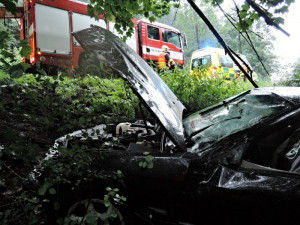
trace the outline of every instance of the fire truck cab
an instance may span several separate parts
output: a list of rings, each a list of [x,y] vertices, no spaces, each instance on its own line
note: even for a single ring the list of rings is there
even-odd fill
[[[164,45],[169,46],[170,56],[179,66],[183,67],[184,63],[184,56],[183,47],[186,46],[186,39],[184,34],[181,34],[179,30],[167,25],[157,22],[151,23],[146,18],[141,20],[137,21],[137,27],[138,29],[140,56],[147,61],[151,61],[158,62],[158,57],[161,53],[161,47]]]

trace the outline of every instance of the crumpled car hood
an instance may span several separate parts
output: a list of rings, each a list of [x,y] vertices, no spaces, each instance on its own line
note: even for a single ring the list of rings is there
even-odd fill
[[[129,82],[133,90],[145,104],[159,121],[174,143],[183,151],[186,150],[182,120],[183,111],[185,108],[175,95],[164,82],[152,69],[147,63],[128,46],[116,36],[107,30],[100,27],[93,27],[73,33],[74,37],[87,52],[91,52],[101,61],[106,63],[110,67],[116,71],[125,79]]]

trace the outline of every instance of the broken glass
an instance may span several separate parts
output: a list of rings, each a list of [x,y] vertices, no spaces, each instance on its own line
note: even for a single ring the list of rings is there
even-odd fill
[[[237,98],[230,102],[225,102],[221,105],[217,107],[201,113],[198,112],[191,115],[184,120],[184,126],[186,134],[190,141],[189,145],[194,147],[188,150],[195,153],[203,150],[222,139],[223,138],[240,131],[244,130],[253,126],[268,118],[278,115],[291,109],[291,103],[282,98],[281,98],[274,94],[270,95],[265,95],[262,93],[255,94],[255,92]]]

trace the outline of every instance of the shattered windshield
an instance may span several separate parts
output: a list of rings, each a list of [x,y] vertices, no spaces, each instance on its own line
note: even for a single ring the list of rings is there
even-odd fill
[[[191,139],[187,145],[192,146],[188,151],[195,152],[200,152],[223,138],[235,133],[246,129],[257,124],[270,116],[274,116],[291,109],[292,104],[275,94],[268,94],[268,95],[261,93],[256,94],[254,93],[243,95],[235,99],[228,103],[224,103],[218,107],[202,112],[197,112],[184,119],[184,127],[187,137]]]

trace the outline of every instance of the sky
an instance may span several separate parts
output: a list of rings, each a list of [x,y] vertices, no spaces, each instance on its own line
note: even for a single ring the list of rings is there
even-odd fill
[[[275,37],[276,37],[276,41],[272,44],[274,44],[274,52],[281,57],[281,62],[285,64],[290,63],[295,63],[297,59],[300,59],[300,1],[296,0],[294,4],[293,2],[289,8],[289,12],[288,12],[284,15],[285,21],[284,25],[282,25],[282,28],[289,33],[290,33],[290,37],[288,37],[281,32],[273,28]]]
[[[274,48],[273,50],[274,54],[278,56],[278,58],[280,65],[279,70],[271,74],[271,80],[276,81],[289,77],[293,70],[296,62],[300,63],[300,0],[295,0],[295,2],[291,4],[289,8],[289,12],[282,15],[277,15],[285,18],[284,24],[279,25],[291,35],[289,37],[280,31],[273,27],[269,26],[269,29],[275,37],[276,39],[273,43]],[[227,11],[232,8],[233,4],[231,0],[225,0],[222,6]],[[243,0],[235,0],[239,6],[245,1]]]
[[[298,58],[300,58],[300,0],[295,0],[295,2],[291,4],[289,8],[289,12],[281,15],[285,20],[284,24],[280,26],[291,35],[289,37],[284,34],[280,31],[273,27],[269,26],[269,28],[276,38],[276,41],[273,42],[274,46],[274,53],[279,56],[280,63],[284,65],[291,63],[295,63]],[[226,5],[225,6],[226,11],[232,7],[233,7],[232,1],[226,0],[222,6]],[[240,5],[245,2],[243,0],[235,0]]]
[[[284,34],[280,31],[273,27],[269,26],[270,30],[276,38],[276,41],[273,42],[274,48],[274,52],[279,58],[281,64],[285,65],[290,63],[293,64],[298,60],[296,59],[300,60],[300,0],[295,0],[295,2],[291,4],[289,8],[289,12],[281,15],[285,20],[284,24],[280,26],[291,35],[289,37]],[[234,6],[233,1],[225,0],[222,6],[227,13]],[[234,0],[239,5],[243,4],[245,0]]]

